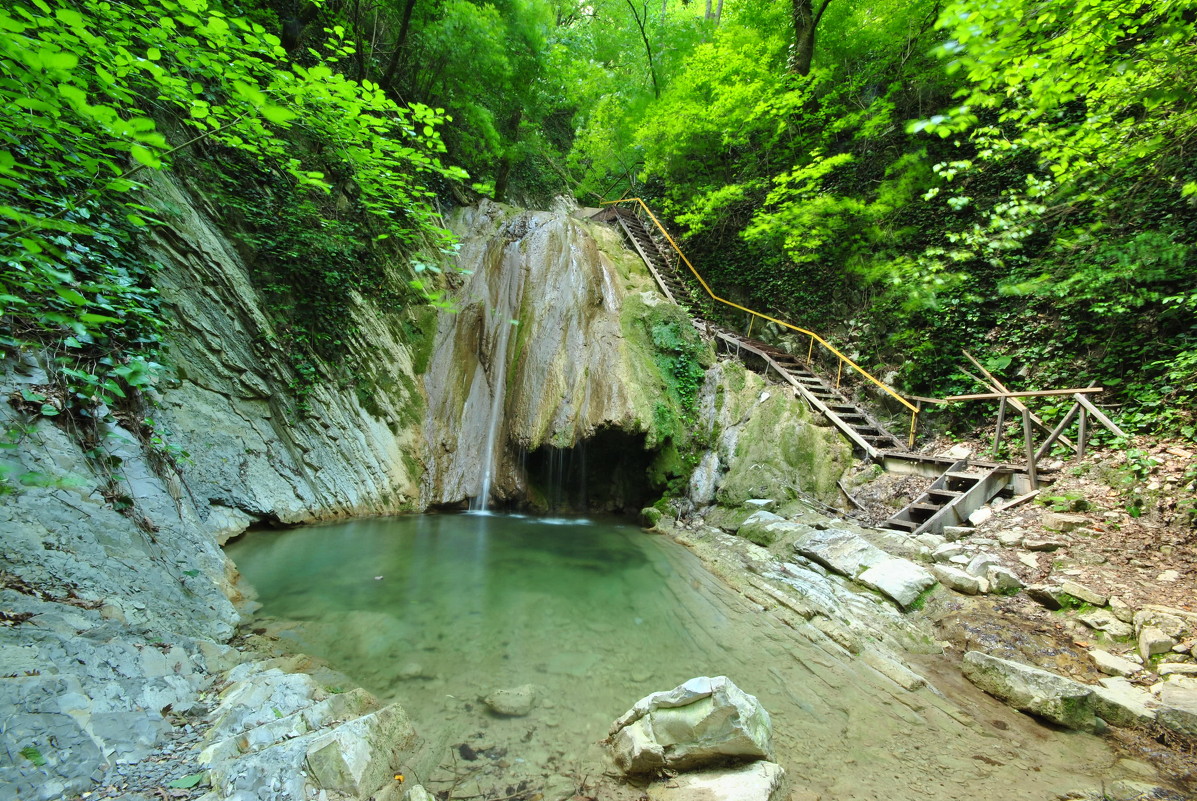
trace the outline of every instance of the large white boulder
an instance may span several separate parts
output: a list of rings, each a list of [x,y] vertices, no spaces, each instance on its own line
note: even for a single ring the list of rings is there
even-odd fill
[[[612,725],[609,736],[604,742],[619,769],[628,774],[650,773],[662,769],[685,770],[728,759],[769,759],[771,755],[771,722],[767,712],[756,698],[742,691],[725,676],[694,678],[671,690],[652,694],[641,699]]]

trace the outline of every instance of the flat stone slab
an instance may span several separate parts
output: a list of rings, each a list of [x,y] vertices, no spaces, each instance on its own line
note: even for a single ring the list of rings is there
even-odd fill
[[[1111,676],[1129,676],[1143,669],[1141,665],[1130,660],[1110,653],[1100,649],[1091,649],[1089,653],[1096,667],[1102,672]]]
[[[982,690],[1004,701],[1016,709],[1068,728],[1091,731],[1097,726],[1092,687],[1037,668],[970,650],[963,658],[962,669],[965,677]]]
[[[1098,609],[1079,615],[1078,620],[1090,628],[1105,632],[1115,637],[1130,637],[1133,633],[1132,626],[1119,620],[1112,612],[1104,609]]]
[[[1028,596],[1041,605],[1050,610],[1055,611],[1063,607],[1062,589],[1060,587],[1038,584],[1033,585],[1029,585],[1025,588]]]
[[[1071,531],[1089,524],[1089,519],[1083,516],[1074,514],[1050,511],[1044,511],[1041,518],[1041,524],[1044,528],[1064,532]]]
[[[1149,723],[1155,720],[1156,714],[1153,699],[1150,693],[1132,684],[1125,678],[1115,677],[1101,680],[1093,689],[1094,695],[1094,709],[1097,715],[1112,725],[1127,727]]]
[[[857,577],[857,581],[881,592],[896,602],[904,610],[909,608],[918,599],[922,592],[936,584],[937,580],[927,569],[908,560],[896,557],[890,557],[883,562],[867,569]]]
[[[1197,677],[1197,663],[1189,662],[1182,662],[1180,663],[1161,663],[1156,668],[1157,672],[1162,676],[1177,675]]]
[[[954,591],[969,595],[975,595],[981,592],[982,580],[960,569],[946,565],[935,565],[930,569],[936,578],[943,584]]]
[[[854,579],[870,568],[894,558],[849,530],[843,529],[814,530],[796,542],[794,548],[797,553],[807,558],[811,559],[840,574]]]
[[[1092,605],[1101,607],[1107,605],[1108,597],[1086,586],[1070,580],[1064,580],[1060,586],[1060,590],[1065,593]]]
[[[780,788],[785,773],[781,766],[768,761],[757,761],[738,767],[683,774],[663,782],[654,783],[646,790],[649,801],[772,801]]]
[[[1161,689],[1157,719],[1160,724],[1172,730],[1195,736],[1197,736],[1197,681],[1173,678],[1165,682]]]

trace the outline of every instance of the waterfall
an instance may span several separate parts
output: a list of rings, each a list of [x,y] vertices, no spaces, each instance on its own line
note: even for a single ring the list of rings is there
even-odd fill
[[[640,494],[623,488],[619,476],[599,479],[601,471],[623,463],[590,449],[586,465],[579,454],[560,453],[551,464],[549,447],[569,449],[603,429],[625,430],[635,435],[628,445],[641,453],[644,433],[653,425],[657,383],[641,380],[642,372],[655,369],[639,320],[625,317],[625,301],[634,297],[640,316],[650,313],[641,296],[655,289],[639,258],[624,249],[616,231],[555,213],[515,211],[486,202],[454,212],[453,225],[462,237],[457,263],[469,275],[454,293],[454,310],[440,315],[423,379],[427,400],[425,412],[425,470],[420,501],[426,506],[455,506],[468,501],[472,510],[529,500],[526,494],[533,484],[547,506],[586,504],[590,482],[620,487],[621,498]],[[568,491],[558,484],[568,476]]]
[[[491,485],[495,469],[495,450],[498,433],[501,428],[506,388],[507,348],[514,322],[509,320],[499,320],[493,330],[498,334],[491,353],[489,377],[491,402],[486,428],[486,437],[481,456],[479,490],[470,502],[470,510],[485,512],[488,508]]]

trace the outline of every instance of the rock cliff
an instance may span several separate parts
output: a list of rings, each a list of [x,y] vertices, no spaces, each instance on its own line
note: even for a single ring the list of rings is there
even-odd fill
[[[418,489],[419,410],[423,401],[412,378],[411,355],[397,335],[399,314],[361,298],[355,311],[359,329],[349,347],[368,353],[376,384],[391,390],[363,400],[356,391],[318,382],[301,413],[290,399],[291,370],[270,343],[278,339],[238,252],[199,200],[177,181],[157,179],[149,198],[170,223],[156,230],[146,248],[164,265],[156,281],[174,323],[171,358],[179,380],[149,393],[156,429],[169,431],[170,444],[190,454],[176,469],[123,415],[110,420],[86,447],[69,419],[29,418],[9,403],[0,404],[0,423],[9,446],[0,458],[22,482],[0,497],[0,621],[6,627],[0,652],[0,708],[7,710],[0,740],[0,785],[27,799],[60,798],[85,790],[102,777],[105,765],[138,762],[169,728],[167,717],[193,708],[210,680],[206,673],[239,620],[233,567],[218,545],[258,522],[296,523],[351,515],[392,513],[415,508]],[[21,388],[47,384],[47,375],[35,353],[5,362],[1,390],[6,398]],[[114,491],[133,500],[128,515],[113,510]]]
[[[749,496],[831,492],[847,452],[792,399],[731,368],[714,370],[700,396],[701,371],[682,375],[679,353],[714,360],[682,312],[661,298],[642,263],[623,246],[614,230],[557,212],[521,212],[488,203],[456,213],[461,267],[473,272],[437,325],[426,376],[410,332],[419,320],[370,298],[355,297],[348,352],[367,374],[351,388],[316,379],[302,406],[294,401],[295,369],[283,356],[266,297],[255,288],[247,266],[203,199],[174,179],[156,178],[147,199],[168,223],[154,230],[144,248],[164,266],[155,280],[172,324],[170,360],[176,376],[146,392],[145,409],[173,448],[170,458],[130,414],[100,415],[108,421],[88,438],[67,417],[31,417],[19,402],[0,404],[0,425],[6,433],[0,466],[23,480],[0,487],[0,625],[6,627],[0,649],[0,786],[37,801],[73,795],[145,760],[187,713],[204,708],[214,675],[239,660],[225,645],[240,620],[235,570],[219,546],[253,525],[293,524],[357,515],[387,514],[462,503],[490,483],[495,499],[536,504],[568,455],[588,445],[594,506],[635,509],[667,490],[682,493],[694,464],[704,465],[694,483],[695,501],[739,505]],[[24,353],[6,359],[0,384],[4,397],[49,382],[43,355]],[[781,456],[765,459],[760,449],[780,434]]]

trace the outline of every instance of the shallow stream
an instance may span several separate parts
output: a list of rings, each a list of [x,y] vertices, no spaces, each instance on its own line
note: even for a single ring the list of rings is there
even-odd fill
[[[321,658],[384,700],[401,702],[425,741],[421,780],[432,790],[450,790],[453,798],[501,796],[520,781],[568,794],[581,781],[597,782],[605,771],[598,745],[612,721],[642,696],[699,675],[725,675],[760,699],[773,717],[777,757],[797,789],[837,799],[972,799],[1047,798],[1097,784],[1110,775],[1116,758],[1097,737],[1051,731],[964,686],[962,699],[949,700],[930,688],[908,693],[807,626],[791,627],[753,606],[709,574],[691,552],[670,540],[608,521],[473,514],[387,518],[249,535],[227,549],[262,604],[258,621],[295,649]],[[530,684],[537,688],[538,703],[527,717],[495,717],[480,700],[494,690]]]

